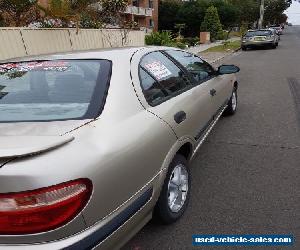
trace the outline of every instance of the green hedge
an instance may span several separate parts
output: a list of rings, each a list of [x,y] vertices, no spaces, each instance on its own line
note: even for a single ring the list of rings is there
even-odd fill
[[[164,46],[168,44],[172,43],[172,39],[171,34],[172,33],[164,31],[162,32],[152,32],[152,33],[145,36],[145,41],[146,45],[153,45],[160,46]]]
[[[145,36],[145,44],[147,45],[164,46],[173,47],[177,47],[182,49],[186,48],[186,44],[187,45],[183,40],[177,41],[174,39],[172,39],[172,36],[170,32],[164,31],[162,32],[152,32],[152,33]]]

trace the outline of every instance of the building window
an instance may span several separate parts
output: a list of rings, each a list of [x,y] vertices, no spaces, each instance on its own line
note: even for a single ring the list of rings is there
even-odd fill
[[[140,26],[140,22],[138,17],[136,16],[134,16],[134,22],[139,26]]]
[[[154,27],[154,23],[153,19],[150,19],[149,22],[149,27],[152,28]]]
[[[153,0],[149,0],[148,4],[149,6],[149,8],[154,8],[154,5]]]
[[[139,7],[139,0],[133,0],[132,3],[133,6]]]

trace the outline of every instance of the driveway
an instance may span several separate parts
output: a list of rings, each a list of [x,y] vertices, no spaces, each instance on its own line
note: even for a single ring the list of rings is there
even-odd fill
[[[296,239],[296,245],[287,249],[300,249],[300,99],[300,27],[294,26],[285,29],[280,45],[276,50],[252,50],[238,53],[226,59],[223,63],[232,63],[241,67],[241,71],[238,76],[239,84],[239,105],[237,114],[232,117],[221,119],[199,151],[197,158],[191,163],[192,173],[192,193],[189,206],[183,218],[172,226],[161,226],[151,220],[123,249],[196,249],[192,244],[192,234],[293,234]],[[254,247],[250,249],[285,249],[273,247]],[[202,248],[198,249],[226,249],[222,247]],[[228,249],[247,249],[242,247],[229,247]]]

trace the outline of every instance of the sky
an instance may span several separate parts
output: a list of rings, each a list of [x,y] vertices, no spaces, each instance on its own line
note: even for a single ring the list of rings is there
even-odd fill
[[[300,25],[300,0],[299,1],[297,0],[298,1],[293,1],[293,2],[290,8],[285,11],[285,12],[288,16],[288,22],[292,23],[294,25]]]

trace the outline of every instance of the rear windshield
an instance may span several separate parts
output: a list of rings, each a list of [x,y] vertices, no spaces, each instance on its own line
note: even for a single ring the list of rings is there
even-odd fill
[[[94,118],[100,114],[103,107],[108,86],[111,67],[111,62],[104,60],[55,60],[53,61],[36,61],[0,64],[0,122],[37,121],[71,120],[82,119],[90,119]]]
[[[268,36],[272,35],[272,31],[270,30],[264,30],[266,31],[262,30],[258,30],[260,31],[251,31],[247,32],[246,36],[248,37],[257,36]]]

